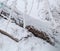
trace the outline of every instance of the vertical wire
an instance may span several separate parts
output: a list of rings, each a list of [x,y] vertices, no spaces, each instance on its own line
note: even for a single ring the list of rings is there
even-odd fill
[[[32,1],[32,5],[31,8],[28,14],[31,14],[32,8],[33,8],[34,0]]]
[[[27,4],[28,6],[27,0],[23,1],[25,2],[25,9],[23,18],[24,20],[24,27],[23,25],[24,29],[26,25],[25,22],[25,21],[27,10]]]
[[[10,14],[8,19],[7,26],[8,28],[8,24],[9,26],[11,15],[12,17],[13,9],[17,8],[16,7],[16,4],[17,0],[14,0],[11,5],[11,7]],[[6,30],[7,30],[7,29],[6,28]]]
[[[36,1],[38,2],[37,7],[38,10],[39,8],[40,0]]]
[[[55,29],[56,24],[56,23],[52,15],[50,6],[49,1],[50,0],[46,0],[47,6],[48,6],[48,10],[50,17],[52,20],[51,19],[52,23],[53,24],[55,25],[54,27]]]

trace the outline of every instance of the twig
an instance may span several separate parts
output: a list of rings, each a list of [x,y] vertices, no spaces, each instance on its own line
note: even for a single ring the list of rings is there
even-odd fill
[[[30,32],[36,37],[40,38],[44,40],[50,44],[54,46],[55,45],[54,41],[53,43],[51,39],[45,32],[41,31],[37,30],[37,29],[30,25],[25,27],[27,28],[26,29]]]
[[[6,32],[0,29],[0,33],[6,36],[7,36],[13,40],[17,42],[19,42],[19,40],[18,39],[13,37],[13,36]]]

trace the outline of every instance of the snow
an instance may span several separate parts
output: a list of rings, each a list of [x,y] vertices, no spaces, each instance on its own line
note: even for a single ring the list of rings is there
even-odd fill
[[[37,9],[37,4],[36,0],[34,0],[33,8],[32,9],[30,14],[30,10],[32,5],[32,0],[29,0],[28,2],[28,6],[27,11],[28,9],[27,14],[28,15],[30,16],[26,16],[25,20],[26,18],[25,23],[26,21],[26,27],[28,25],[32,25],[36,28],[45,32],[49,34],[47,35],[54,36],[53,34],[53,30],[51,29],[54,29],[58,31],[59,32],[54,34],[58,36],[55,36],[55,37],[59,42],[57,43],[56,44],[57,47],[52,46],[46,42],[39,38],[35,37],[29,32],[25,29],[19,26],[14,23],[10,23],[12,22],[1,18],[0,21],[0,29],[1,29],[7,32],[13,36],[14,37],[19,39],[20,41],[18,43],[14,41],[8,37],[4,35],[0,34],[0,51],[60,51],[60,29],[59,25],[60,26],[59,22],[60,23],[59,19],[60,20],[59,16],[60,17],[59,13],[58,15],[59,9],[60,11],[58,4],[57,6],[57,2],[58,2],[59,5],[59,0],[58,1],[56,0],[57,1],[54,0],[49,0],[49,3],[51,7],[51,10],[55,12],[52,13],[54,21],[56,18],[57,22],[56,21],[57,24],[53,26],[51,21],[46,21],[45,18],[46,16],[50,18],[49,15],[47,15],[45,14],[46,10],[46,8],[44,4],[46,4],[42,1],[41,1],[39,9]],[[18,0],[17,2],[17,6],[16,6],[18,10],[22,11],[23,14],[25,10],[25,8],[24,10],[25,6],[24,0]],[[11,2],[13,0],[11,0],[7,3],[10,3],[10,4],[8,4],[9,7],[11,5]],[[23,38],[28,36],[26,35],[31,35],[31,37],[25,38]],[[38,16],[38,12],[40,15],[41,16]],[[43,12],[42,9],[42,8],[44,8]],[[55,10],[53,9],[56,8]],[[39,12],[40,11],[42,12]],[[55,26],[57,27],[54,27]]]
[[[0,39],[1,41],[0,41],[0,44],[1,46],[0,46],[0,51],[27,51],[28,49],[29,51],[57,51],[58,50],[59,51],[59,47],[54,47],[54,46],[52,46],[49,44],[41,39],[37,38],[37,37],[35,37],[32,35],[33,36],[26,39],[26,38],[23,37],[26,37],[27,35],[30,35],[31,33],[27,32],[28,31],[20,27],[18,25],[15,24],[10,22],[8,23],[8,21],[4,19],[2,19],[0,20],[0,29],[4,30],[4,31],[6,31],[11,34],[11,35],[19,39],[21,39],[22,38],[22,40],[19,41],[17,44],[16,42],[11,39],[8,37],[4,35],[0,34]],[[16,32],[16,30],[19,30]],[[3,27],[2,25],[4,25]],[[18,33],[16,34],[16,33]],[[16,33],[15,33],[16,32]],[[16,35],[15,35],[16,34]],[[17,35],[18,34],[18,35]],[[47,49],[48,48],[48,49]]]
[[[0,29],[5,31],[6,32],[7,32],[13,36],[14,37],[19,39],[25,36],[27,36],[27,32],[26,35],[24,29],[20,27],[14,23],[8,22],[8,20],[2,19],[0,21]],[[5,26],[2,26],[3,25]],[[20,29],[21,29],[21,30],[20,31]],[[26,29],[26,31],[27,31],[27,30]]]

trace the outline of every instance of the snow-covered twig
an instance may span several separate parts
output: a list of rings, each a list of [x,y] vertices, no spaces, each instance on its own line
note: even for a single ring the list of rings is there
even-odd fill
[[[16,38],[11,35],[3,30],[0,29],[0,33],[6,36],[7,36],[13,40],[17,42],[19,42],[19,39]]]
[[[36,37],[40,38],[44,40],[50,44],[54,46],[56,44],[53,42],[52,41],[49,36],[49,34],[48,36],[45,32],[37,30],[37,29],[33,27],[35,26],[28,25],[30,26],[26,26],[26,29],[30,32]]]

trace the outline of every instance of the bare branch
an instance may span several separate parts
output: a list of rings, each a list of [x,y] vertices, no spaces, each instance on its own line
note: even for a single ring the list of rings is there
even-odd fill
[[[55,45],[54,41],[53,43],[51,39],[45,32],[37,30],[37,29],[33,27],[35,26],[28,25],[30,26],[26,26],[26,29],[30,32],[36,37],[40,38],[44,40],[50,44],[54,46]]]
[[[19,42],[19,40],[18,39],[13,37],[13,36],[6,32],[0,29],[0,33],[6,36],[7,36],[13,40],[17,42]]]

